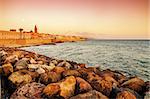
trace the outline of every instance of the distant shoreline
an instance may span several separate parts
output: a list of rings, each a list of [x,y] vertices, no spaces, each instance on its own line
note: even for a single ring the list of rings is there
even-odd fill
[[[24,47],[34,46],[47,45],[56,45],[56,43],[72,42],[80,41],[84,41],[86,39],[81,38],[83,39],[79,39],[65,40],[59,40],[59,39],[55,41],[51,39],[44,39],[40,38],[42,39],[36,38],[38,39],[0,39],[0,47],[13,47],[17,48]]]
[[[150,39],[95,39],[89,38],[86,40],[90,40],[101,41],[150,41]]]

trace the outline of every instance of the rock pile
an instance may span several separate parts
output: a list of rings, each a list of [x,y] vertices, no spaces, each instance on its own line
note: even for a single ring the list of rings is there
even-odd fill
[[[60,60],[54,59],[41,55],[35,53],[22,50],[13,48],[0,48],[0,64],[1,66],[0,71],[2,75],[2,86],[4,90],[8,90],[9,96],[8,94],[8,98],[13,99],[70,99],[107,99],[111,98],[120,99],[150,99],[149,95],[150,91],[149,89],[150,85],[149,81],[145,82],[141,79],[137,77],[127,77],[123,74],[117,71],[113,71],[108,69],[106,70],[101,70],[97,67],[86,67],[85,64],[77,64],[79,63],[64,60]]]

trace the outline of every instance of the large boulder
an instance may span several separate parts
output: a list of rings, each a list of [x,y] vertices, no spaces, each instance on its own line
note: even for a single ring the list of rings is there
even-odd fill
[[[63,72],[63,77],[72,76],[74,76],[77,77],[82,75],[76,70],[67,70]]]
[[[62,74],[66,69],[64,67],[60,67],[56,66],[57,67],[53,68],[52,72],[53,71],[57,73]]]
[[[144,99],[150,99],[150,81],[146,81],[148,82],[145,82],[145,90],[144,95]]]
[[[76,80],[74,76],[68,76],[70,77],[66,77],[66,79],[60,83],[60,88],[61,92],[60,90],[60,96],[66,98],[68,98],[74,95],[75,90]]]
[[[60,80],[61,80],[61,75],[58,73],[51,71],[50,72],[42,73],[40,76],[39,81],[42,83],[47,85],[47,84],[56,82]]]
[[[1,52],[0,50],[0,64],[1,66],[4,62],[6,58],[8,53],[2,50]]]
[[[12,83],[13,87],[17,87],[21,85],[26,84],[32,81],[32,78],[30,74],[28,74],[28,71],[24,71],[20,70],[21,71],[13,72],[8,78],[8,80]]]
[[[89,82],[93,89],[94,89],[101,92],[105,95],[109,96],[112,90],[113,84],[117,83],[116,84],[118,83],[111,77],[109,78],[104,78],[104,76],[101,77],[93,72],[90,72],[85,69],[86,70],[83,69],[81,70],[79,70],[82,76],[85,80]],[[107,76],[111,76],[109,75],[104,75]],[[84,73],[84,77],[83,75]]]
[[[115,79],[119,84],[121,84],[128,79],[127,78],[125,75],[118,71],[113,71],[109,69],[105,69],[107,70],[100,71],[99,74],[98,72],[99,76],[104,77],[111,77]]]
[[[119,92],[116,97],[116,99],[137,99],[135,95],[128,91],[121,91],[123,92]]]
[[[10,99],[41,99],[42,92],[45,86],[44,85],[39,83],[33,82],[34,83],[29,83],[17,88],[15,92],[11,95]]]
[[[92,88],[90,84],[86,81],[83,79],[79,77],[76,77],[77,84],[76,85],[76,94],[77,94],[90,91],[91,89],[92,91]]]
[[[95,73],[98,74],[100,73],[100,67],[96,67],[95,66],[91,67],[87,67],[87,70]]]
[[[108,99],[108,97],[107,97],[101,93],[95,90],[93,90],[86,93],[80,94],[79,94],[70,98],[71,99]]]
[[[91,72],[87,73],[87,75],[86,80],[90,83],[93,81],[101,81],[102,79],[102,77],[101,77],[96,74],[92,72]]]
[[[28,69],[31,71],[35,71],[39,73],[40,74],[45,73],[47,71],[48,72],[54,69],[55,68],[54,64],[53,66],[44,65],[36,64],[28,64]]]
[[[122,84],[121,83],[121,87],[128,88],[133,90],[139,93],[142,93],[143,89],[143,88],[145,85],[144,81],[141,79],[137,77],[134,77],[130,79]]]
[[[58,62],[57,66],[64,67],[67,69],[72,69],[73,67],[70,63],[66,61],[63,61],[59,63]]]
[[[27,69],[28,65],[27,61],[23,59],[19,60],[15,63],[15,70]]]
[[[6,63],[11,62],[9,63],[14,64],[19,60],[17,55],[11,55],[7,57],[5,61]]]
[[[19,59],[24,57],[23,53],[25,52],[21,51],[17,50],[19,51],[14,51],[12,54],[17,56]]]
[[[29,61],[30,61],[30,64],[37,64],[36,60],[31,57]]]
[[[142,99],[143,95],[141,94],[139,94],[135,91],[128,88],[118,87],[114,87],[111,93],[110,98],[113,98],[111,99],[118,97],[121,97],[125,99],[128,98],[126,99],[130,98],[128,99],[133,98],[129,96],[137,97],[135,98],[137,99]],[[120,98],[118,98],[118,99],[119,99]]]
[[[109,76],[104,76],[103,78],[104,80],[112,83],[113,87],[115,87],[119,86],[119,84],[113,77]]]
[[[6,63],[2,65],[2,69],[4,73],[5,76],[7,76],[13,72],[13,67],[11,63]]]
[[[46,97],[50,98],[54,97],[59,94],[60,90],[60,86],[59,83],[53,83],[49,84],[44,88],[43,93],[44,94],[43,97],[46,98]]]
[[[104,80],[92,80],[91,83],[90,83],[92,87],[98,91],[99,91],[105,95],[108,96],[111,94],[112,88],[113,86],[111,82]]]

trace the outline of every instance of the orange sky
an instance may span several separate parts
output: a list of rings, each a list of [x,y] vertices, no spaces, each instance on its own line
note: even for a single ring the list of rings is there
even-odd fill
[[[66,34],[79,35],[83,35],[87,37],[104,38],[149,38],[148,33],[150,33],[150,31],[148,32],[148,0],[0,0],[0,30],[10,30],[8,29],[13,28],[17,29],[21,27],[28,31],[32,29],[36,23],[38,27],[40,32],[53,33]]]

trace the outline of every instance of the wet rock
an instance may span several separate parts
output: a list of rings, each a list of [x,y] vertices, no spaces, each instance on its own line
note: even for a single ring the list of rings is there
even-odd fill
[[[27,69],[28,64],[26,60],[20,59],[22,60],[18,60],[15,65],[15,70]]]
[[[99,76],[103,77],[104,76],[109,76],[114,77],[114,72],[109,69],[108,69],[101,71],[99,74]]]
[[[104,76],[103,78],[104,80],[112,83],[113,87],[117,87],[119,84],[113,77],[109,76]]]
[[[43,68],[39,67],[36,71],[38,74],[42,74],[46,72],[45,71]]]
[[[22,71],[26,72],[31,76],[33,81],[37,80],[39,76],[39,74],[40,73],[31,71],[23,70]]]
[[[56,67],[53,65],[49,66],[45,65],[35,64],[28,64],[28,69],[31,71],[35,71],[39,73],[40,74],[45,73],[45,71],[50,71],[54,69]]]
[[[80,94],[79,94],[70,98],[71,99],[108,99],[108,97],[107,97],[101,93],[95,90],[93,90],[86,93]]]
[[[66,62],[68,61],[62,61],[64,62],[60,62],[57,66],[64,67],[67,69],[69,69],[73,68],[70,63]]]
[[[24,57],[26,58],[30,58],[28,59],[32,58],[36,60],[37,59],[38,59],[37,55],[34,53],[28,52],[24,52]]]
[[[130,79],[122,84],[121,87],[128,88],[133,90],[139,93],[141,93],[143,90],[143,86],[144,88],[145,84],[143,80],[137,77],[134,77]]]
[[[145,82],[145,88],[144,99],[150,99],[150,81],[146,81],[148,82]]]
[[[145,99],[150,99],[150,92],[146,92],[144,98]]]
[[[136,99],[142,99],[143,96],[138,94],[137,92],[128,88],[119,87],[121,88],[117,87],[113,87],[113,89],[111,93],[111,97],[110,95],[111,98],[116,98],[119,93],[122,93],[126,91],[127,92],[135,96],[133,97],[136,97]]]
[[[12,87],[21,85],[26,84],[32,81],[32,79],[31,75],[29,75],[27,71],[21,70],[20,71],[14,72],[8,77],[8,80],[12,82],[11,83],[14,85]]]
[[[37,63],[43,65],[45,63],[42,61],[37,61]]]
[[[42,69],[47,69],[49,71],[53,70],[55,67],[56,66],[51,64],[50,66],[46,65],[42,65],[38,66],[44,68]]]
[[[19,60],[17,55],[10,55],[12,56],[8,56],[5,61],[6,63],[9,62],[13,64],[14,64]]]
[[[61,79],[61,75],[55,72],[51,71],[50,72],[42,73],[40,76],[39,81],[42,83],[47,85],[47,84],[56,82],[60,80]]]
[[[75,88],[76,82],[76,80],[74,76],[68,76],[70,77],[66,77],[66,79],[60,83],[60,88],[61,92],[60,90],[60,96],[65,97],[63,98],[68,98],[74,95]]]
[[[150,81],[146,81],[148,82],[145,82],[145,92],[150,91]]]
[[[69,76],[73,76],[78,77],[82,75],[76,70],[67,70],[63,72],[63,77]]]
[[[2,75],[3,71],[1,65],[0,68],[0,75]]]
[[[113,78],[120,84],[121,84],[127,80],[128,78],[122,73],[118,71],[113,71],[114,73],[114,77]]]
[[[0,54],[1,56],[9,54],[5,51],[3,49],[1,52],[0,50]]]
[[[100,68],[98,67],[87,67],[87,70],[91,72],[93,72],[97,74],[101,73],[100,72]]]
[[[127,77],[121,73],[117,71],[113,71],[109,69],[105,69],[107,70],[104,70],[100,72],[99,71],[99,76],[104,77],[111,77],[115,79],[119,84],[121,84],[128,79],[127,78]]]
[[[52,71],[57,73],[60,74],[66,70],[64,67],[60,67],[56,66]]]
[[[30,64],[36,64],[37,63],[31,56],[30,60]]]
[[[36,71],[39,67],[39,65],[35,64],[28,64],[28,69],[31,71]]]
[[[0,64],[1,66],[4,62],[6,58],[7,52],[6,52],[2,50],[1,52],[0,50]]]
[[[93,72],[86,72],[86,77],[83,78],[86,80],[91,84],[92,88],[96,89],[96,90],[101,92],[105,95],[109,96],[112,90],[113,84],[113,83],[117,83],[113,78],[107,75],[105,75],[106,77],[105,78],[103,77],[98,76],[98,75]]]
[[[82,63],[80,63],[77,65],[81,68],[86,68],[86,65]]]
[[[43,93],[46,97],[51,98],[58,94],[60,92],[60,88],[59,83],[53,83],[49,84],[44,88]]]
[[[33,82],[34,83],[29,83],[22,86],[18,88],[17,89],[11,96],[10,99],[41,99],[41,95],[43,90],[45,86],[44,85],[39,83]]]
[[[43,64],[48,65],[49,65],[49,62],[46,57],[41,57],[36,60],[38,64],[45,65]]]
[[[79,77],[76,77],[77,84],[76,85],[76,94],[77,94],[90,91],[91,89],[92,91],[92,88],[90,84],[86,81],[83,79]]]
[[[50,68],[47,70],[51,70],[55,68],[55,64],[51,63],[50,62],[49,67],[46,68]]]
[[[85,79],[90,83],[93,81],[101,81],[102,79],[102,77],[101,77],[96,74],[92,72],[88,72],[87,75],[88,76],[83,79]]]
[[[92,80],[90,84],[91,84],[92,87],[98,91],[99,91],[105,95],[108,96],[111,94],[112,88],[113,86],[111,82],[104,80],[99,80],[93,79],[95,80]]]
[[[51,60],[50,64],[53,63],[55,65],[59,64],[58,63],[58,61],[54,59],[52,60]]]
[[[24,57],[23,52],[24,51],[15,51],[11,54],[15,55],[19,58],[23,58]]]
[[[4,73],[5,76],[7,76],[13,72],[13,67],[11,63],[7,63],[2,65],[2,69]]]
[[[119,93],[118,92],[116,99],[136,99],[135,95],[128,91],[123,91]]]

